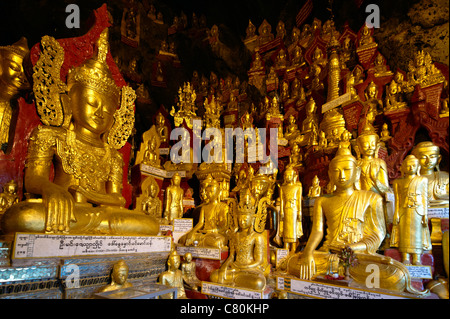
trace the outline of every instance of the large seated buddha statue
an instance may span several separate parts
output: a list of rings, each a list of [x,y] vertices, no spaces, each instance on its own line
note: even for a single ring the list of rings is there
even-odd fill
[[[116,235],[156,235],[159,230],[159,224],[155,218],[147,215],[142,211],[131,211],[123,207],[126,201],[122,195],[124,162],[119,150],[126,143],[134,124],[134,90],[125,85],[121,90],[116,85],[106,62],[108,50],[108,28],[101,33],[97,43],[97,53],[79,66],[70,70],[67,79],[67,84],[60,80],[60,69],[64,59],[64,50],[55,38],[44,36],[41,43],[43,49],[39,59],[34,68],[34,91],[37,109],[44,125],[39,126],[31,133],[26,163],[24,184],[27,192],[33,194],[35,198],[20,202],[6,211],[1,221],[3,233],[10,234],[17,232]],[[54,167],[54,178],[50,180],[51,172]]]
[[[377,193],[366,190],[356,190],[355,184],[359,178],[360,172],[357,161],[348,148],[343,147],[338,149],[336,155],[330,163],[328,172],[330,181],[336,187],[332,193],[316,199],[313,211],[313,223],[310,236],[303,251],[292,256],[287,262],[287,272],[301,279],[310,280],[319,275],[343,275],[343,270],[339,262],[339,253],[344,249],[351,249],[358,260],[358,265],[349,268],[351,279],[360,285],[365,285],[371,272],[366,272],[367,265],[376,265],[379,270],[379,288],[402,292],[406,290],[411,293],[423,294],[412,287],[410,274],[403,264],[389,257],[376,253],[386,234],[382,197]],[[325,239],[321,247],[319,247],[321,240]]]

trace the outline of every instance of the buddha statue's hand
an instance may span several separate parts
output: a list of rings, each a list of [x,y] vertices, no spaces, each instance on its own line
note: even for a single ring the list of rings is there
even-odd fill
[[[47,212],[45,230],[46,233],[68,233],[70,228],[70,221],[76,221],[73,212],[74,203],[72,195],[66,190],[57,185],[51,183],[42,189],[42,198]]]
[[[300,279],[309,280],[314,276],[316,272],[315,261],[313,255],[304,253],[300,258],[298,263],[299,269],[299,277]]]

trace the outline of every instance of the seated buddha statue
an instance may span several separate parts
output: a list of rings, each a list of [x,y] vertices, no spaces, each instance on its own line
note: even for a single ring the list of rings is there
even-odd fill
[[[225,234],[228,229],[228,220],[229,208],[227,204],[220,201],[220,195],[221,191],[219,182],[210,175],[209,174],[204,183],[206,187],[204,195],[205,197],[205,202],[200,211],[198,223],[186,234],[181,237],[178,242],[181,245],[214,248],[223,248],[227,246],[227,238]]]
[[[317,108],[316,103],[312,97],[311,97],[307,103],[305,107],[306,111],[306,118],[303,120],[300,131],[303,136],[303,142],[301,146],[309,141],[312,132],[315,125],[316,129],[318,126],[318,120],[316,112]]]
[[[387,67],[385,59],[379,52],[378,54],[375,58],[374,62],[374,66],[370,69],[368,71],[369,73],[373,73],[375,77],[393,76],[393,72],[389,70],[388,65]]]
[[[230,244],[229,256],[219,269],[215,270],[211,273],[210,280],[218,283],[261,291],[266,287],[266,277],[270,271],[270,267],[267,256],[267,240],[263,233],[259,233],[255,231],[254,226],[256,216],[257,202],[248,188],[240,200],[237,210],[237,220],[239,228],[237,232],[231,235]]]
[[[428,180],[428,192],[429,206],[444,206],[448,207],[449,203],[449,176],[448,172],[440,171],[439,164],[442,158],[439,147],[430,141],[425,141],[417,144],[413,149],[411,153],[413,155],[419,160],[420,168],[420,176],[426,177]]]
[[[358,260],[358,265],[349,268],[350,276],[355,282],[364,285],[370,272],[366,272],[366,268],[370,263],[378,266],[380,288],[388,290],[421,294],[426,292],[419,292],[411,286],[411,278],[407,269],[403,264],[389,257],[377,254],[378,249],[386,234],[382,197],[374,192],[356,189],[355,184],[359,177],[360,170],[357,165],[357,161],[352,155],[349,148],[339,148],[329,165],[328,174],[331,182],[335,188],[332,193],[316,199],[313,211],[313,223],[310,235],[304,250],[290,257],[287,262],[287,273],[308,281],[319,275],[331,275],[336,274],[343,275],[343,269],[339,262],[338,254],[344,249],[351,249]],[[323,239],[322,247],[318,248]]]
[[[44,36],[42,40],[43,51],[34,69],[34,90],[38,112],[44,125],[39,126],[31,133],[26,163],[24,184],[28,192],[40,197],[20,202],[6,211],[1,221],[4,233],[9,234],[16,232],[90,234],[125,235],[156,235],[159,231],[159,224],[156,219],[139,210],[133,211],[123,208],[126,201],[122,195],[123,177],[123,159],[118,150],[125,144],[131,132],[134,121],[133,103],[135,98],[134,90],[126,86],[122,88],[122,102],[118,110],[120,90],[116,85],[106,62],[108,47],[108,29],[100,35],[97,45],[98,53],[68,73],[67,85],[59,79],[59,66],[49,62],[64,58],[64,50],[54,38]],[[55,109],[52,114],[46,109],[41,109],[48,101]],[[67,95],[52,94],[62,88],[67,88]],[[57,74],[49,85],[50,74]],[[54,179],[50,180],[52,168],[54,166]],[[47,90],[40,89],[47,84]],[[49,70],[52,66],[57,69]]]
[[[0,216],[10,207],[14,204],[18,203],[20,199],[17,193],[18,189],[18,187],[17,183],[13,180],[10,181],[3,185],[3,191],[0,195]]]
[[[176,250],[172,250],[168,258],[167,263],[168,268],[167,271],[161,273],[158,278],[158,283],[161,284],[166,285],[173,288],[177,288],[177,299],[187,299],[184,287],[184,279],[183,275],[182,270],[179,269],[181,264],[181,259]],[[162,299],[173,299],[173,293],[162,295]]]
[[[401,89],[395,80],[392,80],[389,85],[387,85],[386,89],[385,110],[387,111],[391,111],[401,109],[407,108],[407,104],[408,103],[404,102],[402,94]]]
[[[273,40],[274,38],[274,36],[271,31],[272,31],[272,28],[265,18],[258,29],[258,35],[259,33],[258,40],[258,45],[261,46]]]
[[[367,24],[364,24],[364,25],[361,31],[359,40],[358,41],[358,45],[357,50],[363,50],[369,48],[376,47],[377,45],[373,38],[372,33],[371,35],[371,30]]]
[[[8,148],[8,143],[12,142],[13,138],[10,134],[10,128],[13,112],[10,101],[18,95],[20,91],[30,88],[30,85],[26,77],[22,64],[23,64],[23,60],[29,51],[26,38],[21,38],[20,40],[12,45],[4,46],[0,46],[0,148],[5,152]]]
[[[291,114],[288,119],[288,124],[285,131],[284,136],[290,143],[292,141],[300,135],[300,131],[297,123],[295,117]]]
[[[317,175],[315,175],[312,181],[312,184],[309,189],[307,197],[310,198],[320,197],[322,194],[322,189],[320,185],[320,181]]]
[[[377,85],[372,81],[371,81],[367,87],[364,94],[365,96],[366,101],[364,102],[364,106],[363,113],[366,114],[366,118],[375,120],[375,116],[379,114],[382,111],[383,107],[383,101],[378,98],[378,94],[379,90]],[[371,114],[369,116],[369,113],[373,113]],[[372,120],[371,123],[373,122]]]

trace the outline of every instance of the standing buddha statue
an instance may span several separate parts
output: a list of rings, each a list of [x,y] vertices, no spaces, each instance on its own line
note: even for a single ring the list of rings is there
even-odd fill
[[[413,155],[408,155],[403,161],[401,169],[404,177],[394,180],[393,187],[395,198],[395,208],[391,241],[391,247],[398,247],[401,254],[402,262],[406,264],[421,265],[421,256],[424,250],[432,250],[431,241],[427,213],[428,204],[427,187],[427,178],[419,175],[419,160]],[[412,259],[409,258],[412,254]]]

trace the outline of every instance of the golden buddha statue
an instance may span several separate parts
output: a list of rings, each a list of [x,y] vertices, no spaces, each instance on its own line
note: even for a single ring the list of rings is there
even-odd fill
[[[300,131],[298,125],[297,125],[295,117],[291,114],[288,119],[288,124],[285,131],[284,136],[288,141],[290,143],[296,139],[300,134]]]
[[[367,87],[364,94],[365,96],[366,101],[364,103],[364,109],[366,112],[366,118],[368,117],[367,113],[372,113],[373,115],[373,121],[375,118],[375,116],[379,114],[383,109],[383,101],[378,98],[378,94],[379,90],[377,85],[372,81],[371,81]]]
[[[281,38],[283,40],[285,39],[286,35],[285,23],[281,20],[280,20],[277,25],[276,30],[276,38]]]
[[[403,97],[402,94],[401,89],[397,83],[393,79],[388,86],[387,84],[386,90],[385,109],[387,111],[391,111],[396,110],[403,109],[407,107],[407,103],[403,101]]]
[[[444,82],[445,78],[440,70],[436,68],[433,62],[429,53],[422,50],[417,52],[414,56],[413,60],[410,60],[408,67],[407,80],[405,91],[408,92],[412,92],[417,84],[425,87]]]
[[[158,278],[158,283],[161,284],[166,285],[173,288],[177,288],[177,299],[187,299],[184,287],[183,273],[180,269],[181,259],[177,253],[175,249],[173,249],[170,254],[167,262],[168,270],[160,274]],[[173,295],[171,292],[170,294],[162,295],[160,299],[173,299]]]
[[[299,43],[302,47],[307,48],[308,48],[314,39],[313,35],[313,31],[310,24],[304,24],[301,32],[300,37]]]
[[[380,139],[381,143],[385,143],[384,144],[392,138],[390,135],[390,131],[389,130],[388,125],[387,123],[383,123],[382,128],[380,135]]]
[[[310,198],[320,197],[322,194],[322,189],[320,185],[320,181],[317,175],[315,175],[312,181],[312,185],[309,189],[309,191],[307,197]]]
[[[378,53],[374,61],[374,65],[370,70],[369,68],[368,73],[373,72],[374,76],[377,77],[392,76],[393,72],[389,70],[388,66],[386,64],[385,58],[379,53]]]
[[[316,103],[312,97],[311,96],[305,107],[306,112],[306,116],[302,123],[300,132],[303,136],[303,140],[304,142],[300,144],[302,146],[309,141],[309,137],[312,131],[313,131],[313,127],[318,127],[317,107]]]
[[[186,285],[190,288],[194,290],[198,290],[198,289],[201,285],[201,281],[197,278],[196,271],[196,263],[192,261],[192,254],[188,252],[184,256],[184,260],[181,264],[181,270],[183,275],[183,279]]]
[[[360,184],[360,188],[363,190],[370,190],[378,194],[383,195],[391,190],[389,183],[387,165],[385,161],[378,157],[378,151],[380,146],[379,141],[379,137],[372,125],[366,124],[357,138],[355,150],[360,156],[357,163],[361,169]]]
[[[221,191],[219,182],[210,175],[207,176],[205,183],[206,187],[204,197],[205,195],[205,202],[200,211],[198,223],[186,234],[181,237],[178,242],[180,245],[216,248],[223,248],[227,246],[227,238],[225,234],[228,229],[229,223],[228,219],[229,217],[229,208],[227,204],[220,201],[220,195]]]
[[[306,61],[304,59],[302,50],[300,45],[296,45],[293,49],[291,54],[290,63],[290,68],[287,70],[290,70],[294,68],[302,67],[302,66],[306,65]]]
[[[275,60],[275,69],[277,70],[286,69],[288,66],[288,61],[287,57],[286,52],[282,47],[278,52],[276,57]]]
[[[358,65],[353,69],[352,73],[355,78],[355,85],[361,84],[363,83],[365,79],[364,78],[364,69],[359,65]]]
[[[319,138],[318,145],[319,149],[323,150],[327,148],[328,146],[328,141],[326,137],[326,133],[324,131],[320,131],[319,134]]]
[[[361,31],[360,38],[358,41],[358,45],[357,50],[358,51],[370,48],[376,47],[378,46],[376,42],[374,40],[371,33],[371,28],[366,24],[365,23]]]
[[[29,52],[28,46],[26,38],[22,37],[20,40],[12,45],[6,46],[0,46],[0,148],[5,152],[8,148],[8,143],[13,142],[13,137],[10,137],[10,127],[13,111],[10,102],[18,95],[20,91],[27,89],[30,87],[29,83],[25,75],[23,67],[23,61],[25,57]]]
[[[165,207],[163,216],[167,223],[172,224],[174,219],[183,217],[183,199],[184,191],[180,186],[181,178],[179,174],[175,173],[171,179],[171,185],[166,188],[165,195]]]
[[[413,149],[411,153],[413,155],[419,160],[420,168],[420,175],[428,179],[428,200],[429,206],[439,206],[443,205],[448,207],[449,203],[449,176],[448,172],[440,171],[439,168],[439,164],[441,160],[440,148],[430,141],[426,141],[417,144]]]
[[[246,40],[251,39],[256,36],[256,28],[253,23],[249,19],[249,23],[246,29]]]
[[[398,247],[402,257],[402,262],[406,264],[421,265],[421,256],[424,250],[432,250],[431,242],[427,213],[428,201],[427,190],[428,192],[427,178],[419,175],[419,160],[413,155],[408,155],[403,161],[401,170],[403,174],[402,178],[395,179],[393,183],[393,187],[395,198],[395,208],[391,241],[391,247]],[[412,254],[412,259],[409,258]]]
[[[258,35],[259,33],[258,40],[258,45],[261,46],[273,40],[274,39],[274,35],[271,32],[272,28],[265,18],[258,29]]]
[[[259,71],[265,70],[264,69],[264,64],[261,58],[259,51],[256,51],[253,60],[251,64],[250,71],[250,72]]]
[[[141,208],[145,213],[158,219],[162,219],[162,203],[158,195],[160,190],[158,184],[152,176],[148,176],[141,185],[141,189],[143,190],[142,194],[136,199],[136,206]]]
[[[10,181],[3,185],[3,191],[0,195],[0,216],[10,207],[14,204],[18,203],[19,201],[19,197],[17,193],[18,189],[18,187],[17,183],[13,180]]]
[[[161,144],[166,143],[169,141],[169,133],[168,128],[165,123],[166,119],[165,118],[160,111],[156,116],[156,129],[158,133],[160,140],[160,142]]]
[[[298,174],[293,167],[287,167],[284,173],[284,182],[280,187],[280,223],[282,220],[282,236],[285,249],[289,249],[290,253],[295,253],[298,239],[303,235],[302,220],[302,185],[300,181],[298,181]]]
[[[280,96],[280,100],[283,102],[288,101],[286,100],[290,99],[289,85],[289,81],[285,80],[284,79],[281,83],[281,89]]]
[[[358,260],[358,265],[349,268],[350,276],[355,282],[365,285],[368,274],[365,269],[370,263],[378,266],[380,288],[398,291],[407,291],[413,293],[422,294],[411,286],[411,279],[407,268],[401,263],[391,258],[376,253],[386,234],[382,197],[374,192],[356,189],[355,184],[359,178],[360,169],[357,164],[357,160],[351,155],[351,151],[347,148],[339,148],[335,156],[330,162],[328,171],[330,182],[335,188],[334,192],[328,196],[323,196],[316,199],[313,211],[313,223],[311,233],[303,251],[292,256],[288,259],[287,266],[288,273],[309,281],[319,275],[331,275],[336,274],[343,275],[343,267],[339,263],[338,255],[344,248],[352,250]],[[325,234],[325,241],[320,249],[316,251]]]
[[[297,169],[298,169],[303,166],[303,158],[299,144],[294,142],[291,147],[291,150],[289,158],[289,162],[286,167],[291,167]]]
[[[112,269],[111,278],[111,282],[107,285],[100,288],[97,292],[99,293],[113,291],[121,289],[128,288],[133,286],[133,284],[127,281],[128,277],[129,269],[128,265],[122,260],[120,260],[114,264]]]
[[[239,228],[236,233],[231,234],[229,256],[221,266],[221,267],[211,273],[210,280],[213,282],[239,287],[257,290],[264,290],[266,283],[266,276],[268,276],[270,271],[270,265],[268,261],[267,242],[267,237],[262,233],[255,231],[254,226],[257,204],[249,189],[248,188],[240,199],[237,211],[237,220]]]
[[[148,165],[159,168],[162,168],[161,163],[160,165],[159,150],[160,143],[159,136],[155,135],[153,135],[147,143],[147,145],[144,154],[142,163]]]
[[[104,29],[97,43],[98,53],[68,73],[67,86],[60,79],[60,70],[64,57],[64,50],[54,38],[46,36],[41,40],[43,51],[34,68],[34,88],[37,110],[44,125],[36,128],[31,134],[26,163],[24,184],[28,192],[42,197],[19,202],[6,211],[2,219],[2,230],[8,234],[19,232],[124,235],[156,235],[159,231],[159,224],[156,219],[145,214],[140,210],[132,212],[124,208],[125,200],[122,195],[123,175],[123,159],[118,150],[125,144],[132,131],[134,120],[134,91],[126,86],[122,88],[121,107],[117,109],[120,92],[113,79],[106,63],[106,58],[108,51],[108,30]],[[52,168],[54,163],[54,181],[49,180]],[[68,94],[58,94],[63,88]]]

